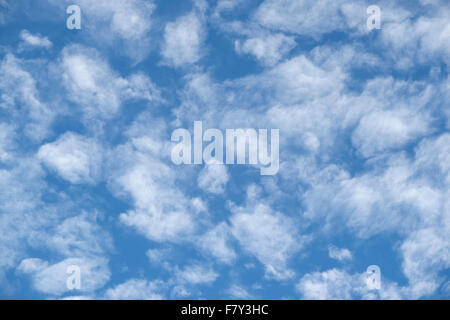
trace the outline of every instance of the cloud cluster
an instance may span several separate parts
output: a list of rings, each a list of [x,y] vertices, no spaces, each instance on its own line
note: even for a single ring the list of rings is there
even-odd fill
[[[164,44],[162,50],[162,54],[165,64],[175,67],[179,67],[196,63],[202,57],[203,53],[202,47],[206,34],[203,24],[202,17],[193,12],[185,16],[178,18],[175,22],[170,22],[165,26],[164,37]]]
[[[211,287],[219,296],[237,298],[265,297],[274,286],[291,287],[285,296],[296,295],[306,299],[412,299],[448,294],[450,211],[450,114],[448,106],[450,82],[449,7],[445,1],[419,0],[416,7],[382,0],[382,29],[370,32],[366,29],[367,3],[347,0],[323,1],[289,0],[221,0],[214,3],[196,0],[166,16],[167,7],[157,1],[136,0],[94,1],[81,0],[82,29],[63,39],[51,30],[12,25],[17,30],[16,39],[0,47],[0,189],[0,288],[8,288],[12,276],[29,280],[30,287],[44,297],[75,299],[93,298],[124,299],[203,298]],[[178,127],[188,127],[197,119],[214,128],[257,128],[280,129],[280,172],[274,177],[252,176],[252,168],[210,164],[203,166],[177,166],[170,161],[170,133]],[[396,272],[384,274],[380,291],[368,289],[361,266],[374,264],[371,244],[381,240],[400,263],[388,267]],[[81,289],[75,293],[67,288],[67,268],[73,264],[81,268]],[[113,255],[122,259],[123,249],[142,256],[143,265],[125,265],[119,271]],[[71,2],[48,0],[51,14],[63,9]],[[0,24],[13,23],[1,13]],[[324,267],[321,263],[326,260],[339,267]]]

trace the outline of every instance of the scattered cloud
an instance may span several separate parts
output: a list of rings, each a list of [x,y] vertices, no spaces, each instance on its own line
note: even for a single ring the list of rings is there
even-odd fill
[[[185,16],[180,17],[176,20],[167,24],[164,31],[164,42],[162,51],[162,55],[164,59],[164,64],[175,67],[179,67],[194,64],[202,58],[204,41],[206,34],[201,16],[194,12],[192,12]]]
[[[0,23],[6,32],[0,50],[0,279],[0,289],[7,297],[73,299],[122,299],[207,298],[218,294],[236,299],[299,296],[304,299],[396,299],[447,298],[448,292],[450,205],[450,114],[448,106],[450,82],[449,7],[445,0],[421,0],[412,4],[380,0],[381,29],[369,31],[366,26],[368,1],[339,0],[314,2],[303,0],[219,0],[213,4],[200,0],[175,5],[157,0],[78,1],[82,16],[81,30],[63,30],[65,9],[72,1],[45,0],[35,12],[32,2],[23,8],[10,1],[0,0]],[[181,127],[188,128],[198,119],[212,128],[253,128],[280,129],[280,171],[275,177],[254,176],[252,168],[211,164],[203,166],[175,166],[171,161],[171,131]],[[375,263],[369,247],[380,245],[394,257],[381,266],[381,289],[369,290],[363,266]],[[81,290],[67,289],[67,266],[81,267]],[[329,244],[327,256],[341,267],[323,269],[314,242]],[[126,255],[133,264],[117,263]]]
[[[48,49],[52,47],[52,42],[47,38],[49,37],[43,37],[38,34],[33,34],[31,33],[27,30],[22,30],[20,33],[20,38],[22,39],[24,48],[28,46],[33,47],[37,47],[44,48]]]
[[[56,171],[62,178],[74,184],[87,183],[94,183],[101,177],[102,153],[101,147],[93,140],[70,132],[66,133],[53,143],[49,143],[42,146],[37,154],[38,158],[52,170]]]
[[[264,65],[270,66],[274,65],[292,50],[296,45],[295,39],[284,35],[280,33],[266,36],[251,38],[244,41],[236,40],[235,43],[235,49],[238,54],[251,54]]]
[[[198,184],[200,188],[206,192],[214,194],[220,194],[224,193],[229,177],[228,170],[226,166],[222,164],[217,164],[211,163],[213,164],[206,164],[200,173],[198,179]]]
[[[150,281],[143,279],[132,279],[125,282],[107,290],[105,294],[105,299],[120,300],[161,300],[165,297],[159,293],[164,284],[158,281]]]
[[[214,282],[220,275],[210,268],[198,264],[196,265],[189,265],[182,269],[178,269],[175,273],[177,280],[182,283],[195,284],[208,284]]]
[[[340,261],[349,260],[353,258],[352,254],[348,249],[344,248],[339,248],[333,245],[329,245],[328,250],[329,257],[336,260]]]
[[[132,59],[136,62],[140,62],[148,55],[152,48],[152,35],[153,19],[152,14],[156,7],[153,1],[141,0],[117,0],[113,2],[106,0],[100,0],[93,2],[86,0],[81,0],[76,3],[81,7],[82,21],[81,28],[88,38],[88,42],[95,43],[108,47],[114,48]],[[47,0],[59,9],[65,11],[68,6],[74,3],[69,0],[60,1],[58,0]]]
[[[141,100],[151,102],[155,102],[160,100],[160,95],[159,91],[150,79],[145,75],[141,73],[137,73],[133,74],[127,78],[123,78],[112,69],[106,60],[99,52],[94,49],[90,49],[77,45],[72,45],[63,49],[61,56],[59,67],[62,79],[70,100],[81,108],[85,121],[96,125],[96,121],[111,119],[119,112],[122,105],[125,101]]]
[[[34,258],[30,259],[24,259],[17,268],[17,272],[22,272],[30,275],[32,283],[34,289],[46,294],[57,295],[61,295],[70,291],[67,285],[68,274],[67,271],[70,266],[78,266],[80,270],[81,285],[79,291],[82,292],[93,292],[97,289],[101,288],[109,279],[111,275],[107,264],[107,260],[101,259],[70,258],[54,264],[50,264],[46,261]]]
[[[228,264],[234,262],[237,257],[235,250],[231,247],[230,243],[231,239],[231,231],[228,225],[224,222],[207,232],[198,239],[198,245],[201,249],[205,251],[217,259],[221,262]]]
[[[273,210],[268,206],[254,200],[245,207],[237,207],[233,209],[233,215],[230,219],[231,223],[231,231],[238,241],[244,250],[253,255],[264,265],[267,277],[280,280],[292,278],[295,274],[293,270],[288,267],[288,260],[302,247],[304,240],[302,236],[298,234],[293,220],[289,217]],[[253,190],[249,190],[250,195]],[[251,195],[248,200],[252,199]]]

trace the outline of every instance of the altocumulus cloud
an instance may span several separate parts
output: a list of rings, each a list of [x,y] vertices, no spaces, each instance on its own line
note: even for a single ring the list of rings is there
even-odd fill
[[[367,8],[372,2],[348,0],[179,1],[177,6],[162,0],[77,1],[81,11],[81,30],[67,30],[61,18],[72,1],[46,0],[23,7],[10,0],[0,0],[0,25],[9,36],[0,35],[0,245],[0,290],[2,298],[107,299],[253,298],[368,299],[449,298],[450,264],[450,114],[449,110],[450,6],[446,0],[377,1],[381,11],[381,29],[367,30]],[[205,127],[222,130],[242,128],[280,129],[279,170],[275,176],[260,176],[256,166],[215,164],[203,165],[175,165],[171,160],[171,133],[178,128],[192,129],[193,121],[203,121]],[[374,291],[366,285],[366,267],[377,264],[382,273],[380,289]],[[67,286],[68,268],[79,267],[82,287],[73,289]]]

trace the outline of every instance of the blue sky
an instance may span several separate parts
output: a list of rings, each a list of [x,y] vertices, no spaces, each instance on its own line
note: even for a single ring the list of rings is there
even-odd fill
[[[447,0],[375,1],[333,0],[312,1],[304,0],[114,0],[77,0],[0,0],[0,229],[0,299],[448,299],[450,295],[450,93],[450,7]],[[277,174],[263,177],[256,165],[173,165],[171,134],[177,128],[193,129],[194,121],[202,121],[204,128],[280,129],[280,167]],[[75,4],[81,8],[81,30],[68,30],[66,7]],[[366,269],[373,264],[381,268],[381,288],[376,290],[366,284]],[[368,6],[377,5],[381,11],[381,29],[367,30]],[[72,290],[66,286],[68,266],[80,267],[81,288]]]

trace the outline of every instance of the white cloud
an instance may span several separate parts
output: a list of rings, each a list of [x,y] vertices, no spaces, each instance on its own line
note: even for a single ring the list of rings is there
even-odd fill
[[[186,86],[183,96],[183,102],[175,113],[179,119],[189,119],[194,120],[200,117],[209,123],[218,127],[257,127],[282,128],[281,149],[291,149],[294,145],[331,162],[331,158],[343,152],[340,146],[344,143],[349,130],[359,129],[354,133],[355,147],[362,149],[359,154],[387,153],[414,142],[433,132],[433,95],[439,94],[435,86],[419,81],[404,81],[381,77],[367,81],[360,94],[346,89],[354,63],[360,68],[377,66],[378,59],[359,48],[346,47],[320,47],[308,56],[302,55],[296,56],[261,73],[218,84],[206,75],[194,77]],[[398,135],[382,128],[382,124],[377,127],[368,120],[362,121],[363,116],[370,120],[371,114],[389,116],[403,125]],[[363,133],[365,128],[370,132],[372,129],[385,134],[367,132],[367,137]],[[377,145],[372,147],[369,141],[376,141]],[[336,51],[341,53],[331,54]]]
[[[349,260],[353,258],[352,254],[348,249],[344,248],[339,248],[333,245],[329,245],[328,250],[329,257],[336,260],[340,261]]]
[[[66,271],[63,266],[72,262],[83,264],[86,269],[86,291],[92,290],[96,281],[101,281],[110,273],[107,269],[107,262],[103,255],[112,248],[111,240],[96,221],[95,215],[81,214],[73,217],[75,205],[67,198],[67,194],[53,191],[45,182],[45,174],[36,156],[28,157],[19,147],[18,142],[14,139],[9,142],[14,152],[10,152],[8,160],[0,172],[0,185],[3,191],[0,195],[0,274],[15,267],[23,260],[21,271],[31,275],[33,286],[39,291],[55,295],[62,294],[65,287]],[[30,249],[34,252],[42,252],[56,254],[59,259],[67,259],[62,262],[51,265],[53,262],[30,258]],[[97,276],[97,280],[91,278],[94,269],[102,269],[103,275]],[[42,199],[42,195],[50,195],[53,200],[48,204]],[[8,277],[0,279],[2,287],[7,284]],[[92,266],[98,262],[104,266]]]
[[[273,29],[311,37],[316,40],[320,39],[322,35],[337,32],[345,32],[351,36],[362,36],[370,32],[366,26],[366,21],[369,16],[366,11],[369,6],[373,4],[368,1],[336,0],[311,1],[305,0],[265,0],[258,8],[253,16],[253,20],[265,27]],[[391,1],[384,1],[382,0],[375,4],[381,8],[382,29],[384,33],[387,24],[393,22],[400,22],[412,16],[408,9],[403,6]]]
[[[89,49],[79,46],[73,45],[65,48],[62,52],[60,66],[63,80],[65,86],[68,91],[68,98],[79,105],[82,109],[86,121],[93,120],[111,119],[120,109],[123,102],[129,100],[146,100],[150,102],[159,101],[160,97],[158,90],[148,77],[142,74],[132,74],[129,78],[124,78],[118,75],[109,65],[105,59],[95,49]]]
[[[388,230],[405,231],[411,228],[420,211],[425,210],[431,213],[437,209],[436,201],[440,201],[441,195],[435,190],[419,182],[410,181],[412,174],[409,170],[408,163],[404,163],[400,157],[394,165],[386,171],[378,174],[370,172],[354,178],[350,178],[343,173],[338,171],[333,179],[320,186],[318,185],[305,193],[304,199],[308,209],[304,214],[308,217],[324,217],[327,221],[326,227],[329,228],[340,221],[344,220],[346,226],[356,233],[360,238],[368,238],[375,234]],[[407,217],[403,213],[405,208],[409,208]],[[329,197],[327,203],[323,202],[324,197]]]
[[[185,16],[179,17],[176,21],[168,23],[165,28],[164,39],[164,43],[162,51],[162,55],[164,59],[164,63],[176,67],[194,64],[203,56],[203,44],[206,32],[203,26],[202,18],[198,16],[195,12],[193,12]]]
[[[220,194],[224,193],[229,177],[228,170],[226,166],[222,164],[217,164],[213,163],[211,164],[206,164],[204,168],[201,171],[198,177],[198,186],[206,192],[216,194]]]
[[[199,198],[194,198],[190,200],[191,204],[191,205],[195,212],[198,213],[206,212],[207,210],[207,206],[203,200]]]
[[[49,133],[49,127],[53,119],[55,114],[48,105],[40,100],[40,95],[37,86],[38,84],[32,74],[28,71],[24,65],[24,61],[17,58],[8,52],[0,63],[0,109],[8,110],[6,118],[10,118],[14,123],[14,125],[22,127],[27,137],[33,141],[40,141],[46,137]]]
[[[174,240],[185,237],[193,232],[195,228],[194,222],[192,216],[186,211],[187,205],[187,200],[180,191],[165,183],[173,181],[174,177],[167,166],[160,162],[149,160],[140,164],[136,164],[117,180],[118,185],[133,197],[136,208],[120,215],[120,221],[126,225],[134,227],[141,233],[150,239],[157,241]]]
[[[436,184],[439,186],[450,186],[450,133],[445,133],[433,139],[432,138],[423,140],[416,149],[415,161],[414,166],[418,173],[427,177],[429,177],[431,183]]]
[[[59,300],[70,300],[68,301],[72,300],[75,301],[90,300],[94,300],[94,298],[90,296],[69,296],[65,297]]]
[[[102,229],[95,213],[89,213],[84,212],[79,215],[67,218],[53,228],[50,232],[51,236],[46,236],[42,238],[38,236],[37,239],[46,245],[46,247],[55,251],[68,257],[73,257],[94,256],[104,254],[113,248],[112,240],[109,234]]]
[[[216,258],[220,261],[224,263],[231,263],[235,260],[237,256],[235,251],[230,245],[230,238],[231,234],[228,225],[224,223],[221,223],[213,228],[213,229],[207,232],[198,239],[198,245],[200,249],[204,250]]]
[[[43,293],[54,295],[61,295],[70,291],[67,287],[67,279],[71,276],[67,272],[68,266],[78,266],[80,269],[81,286],[78,292],[92,292],[104,286],[110,277],[110,272],[108,266],[108,261],[102,258],[96,258],[91,257],[87,258],[70,258],[51,265],[47,262],[36,258],[28,259],[24,259],[17,268],[17,272],[22,272],[31,276],[32,284],[35,289]]]
[[[297,287],[298,290],[301,294],[303,299],[314,300],[346,299],[352,299],[352,292],[355,288],[354,283],[354,279],[344,271],[334,269],[323,272],[317,272],[303,276],[300,281]]]
[[[37,272],[43,270],[48,267],[48,262],[40,259],[38,258],[29,258],[22,260],[22,261],[18,267],[18,271],[20,271],[26,273],[32,273]]]
[[[190,296],[191,294],[191,292],[186,289],[183,285],[177,285],[172,289],[171,296],[173,296],[177,298],[182,297],[180,298],[185,298]]]
[[[326,70],[331,71],[339,69],[347,70],[351,69],[360,68],[368,69],[381,68],[385,67],[380,57],[374,53],[369,51],[363,46],[359,44],[343,45],[337,45],[325,44],[317,46],[309,52],[308,56],[314,64],[315,64]]]
[[[175,242],[193,246],[218,262],[230,265],[238,259],[234,242],[264,265],[267,278],[288,279],[295,276],[290,264],[306,240],[299,226],[323,225],[317,236],[343,233],[363,240],[380,234],[397,239],[394,249],[402,259],[401,268],[409,284],[401,287],[383,280],[382,292],[367,292],[359,274],[335,269],[304,275],[297,286],[303,298],[425,298],[448,285],[449,245],[445,235],[449,234],[450,137],[437,131],[441,114],[449,114],[446,102],[449,81],[444,70],[450,59],[448,9],[444,1],[420,0],[427,8],[395,4],[382,0],[382,29],[365,38],[366,2],[348,1],[264,0],[248,19],[222,24],[218,28],[238,35],[235,49],[240,54],[250,54],[266,67],[261,73],[218,83],[200,68],[186,77],[188,83],[180,95],[181,107],[173,111],[178,125],[202,117],[211,125],[235,127],[273,127],[282,129],[283,165],[270,186],[261,180],[268,195],[263,198],[253,189],[242,207],[229,203],[231,214],[229,221],[212,222],[208,207],[216,208],[189,191],[193,180],[206,192],[218,194],[225,192],[229,177],[226,168],[205,167],[196,177],[196,169],[172,167],[168,155],[168,127],[149,113],[135,122],[123,135],[124,141],[102,159],[98,140],[69,134],[41,147],[38,156],[42,163],[72,183],[95,183],[106,176],[109,190],[132,206],[121,213],[117,220],[152,241]],[[73,204],[49,206],[40,196],[49,192],[61,199],[69,195],[47,188],[39,163],[20,154],[28,144],[18,144],[22,131],[36,143],[48,137],[53,117],[60,111],[48,102],[48,94],[40,88],[54,85],[38,74],[49,61],[23,60],[7,53],[0,63],[0,110],[8,119],[0,124],[0,188],[0,274],[23,260],[19,271],[30,274],[35,289],[54,295],[62,294],[62,267],[71,259],[102,261],[103,283],[108,273],[105,252],[111,248],[110,239],[94,218],[86,214],[72,216]],[[141,100],[145,103],[159,101],[159,91],[144,73],[122,75],[115,71],[97,51],[69,45],[49,71],[50,76],[60,74],[69,102],[71,116],[80,112],[87,128],[97,134],[105,122],[119,116],[127,101]],[[99,50],[115,48],[139,61],[149,53],[151,42],[153,2],[142,0],[93,1],[80,0],[83,18],[81,40],[90,39]],[[195,65],[204,56],[207,19],[199,1],[194,11],[166,24],[161,55],[165,65],[178,67]],[[196,285],[215,282],[219,275],[210,265],[195,264],[184,267],[169,267],[171,251],[163,248],[146,252],[151,261],[174,273],[172,293],[178,296],[190,296]],[[107,298],[159,298],[165,284],[141,279],[133,279],[106,291]],[[346,36],[308,51],[309,45],[301,48],[303,54],[283,61],[295,44],[295,35],[310,37],[309,44],[334,31],[344,31]],[[63,262],[25,259],[29,248],[50,250],[62,256]],[[216,18],[230,17],[233,9],[246,1],[222,0],[217,2]],[[50,49],[49,39],[23,31],[22,43]],[[329,258],[350,262],[352,251],[334,246],[329,248]],[[429,75],[421,72],[424,81],[399,80],[391,66],[402,72],[403,79],[416,79],[415,66],[434,66]],[[237,298],[251,296],[243,286],[232,285],[227,292]],[[376,73],[393,75],[366,80],[352,77],[358,70],[363,78]],[[86,294],[72,297],[90,297],[101,285],[93,284]],[[62,7],[70,1],[57,1]],[[65,100],[58,92],[57,99]]]
[[[346,14],[353,13],[359,13],[361,23],[365,22],[365,6],[362,4],[351,9],[343,5],[351,2],[347,0],[337,0],[315,1],[313,2],[305,0],[265,0],[259,7],[254,15],[254,19],[263,26],[275,29],[308,36],[317,37],[323,34],[346,29],[349,27],[347,23]]]
[[[255,90],[261,91],[264,97],[268,99],[267,103],[271,104],[276,102],[286,104],[293,104],[308,101],[322,97],[333,92],[340,91],[342,87],[342,80],[344,75],[338,70],[331,72],[327,72],[314,64],[304,55],[299,55],[280,64],[258,76],[250,76],[236,81],[236,85],[244,86],[241,89],[249,90],[251,88]],[[255,96],[252,91],[243,91],[246,93]],[[263,92],[270,89],[270,94]],[[259,103],[253,99],[249,101]]]
[[[168,268],[167,259],[171,257],[172,251],[168,248],[162,248],[160,249],[149,249],[146,253],[147,256],[152,264],[160,265],[165,267],[167,266]]]
[[[247,0],[219,0],[217,3],[213,16],[217,18],[218,17],[219,17],[221,13],[233,10],[234,9],[240,4],[246,1]]]
[[[13,141],[15,137],[15,129],[13,125],[11,125],[4,123],[0,123],[0,162],[7,162],[13,159],[14,143]]]
[[[101,174],[102,154],[101,147],[93,140],[70,132],[63,135],[55,142],[46,144],[40,148],[37,157],[50,168],[55,171],[63,178],[74,184],[87,183],[95,183],[99,178]]]
[[[279,33],[277,34],[270,34],[265,36],[250,38],[244,41],[236,40],[235,43],[235,49],[238,54],[251,54],[264,65],[270,66],[274,65],[292,50],[296,45],[294,37],[289,37]]]
[[[254,296],[249,293],[246,289],[240,286],[236,285],[232,285],[231,287],[227,289],[226,293],[227,295],[226,299],[231,299],[236,300],[234,299],[250,300],[254,300],[255,298]]]
[[[436,117],[447,110],[436,97],[446,96],[446,86],[435,85],[433,81],[405,81],[392,77],[377,77],[367,81],[353,78],[352,72],[362,69],[383,73],[390,70],[390,65],[379,52],[367,51],[363,45],[342,45],[321,46],[306,54],[294,57],[260,73],[220,83],[204,75],[195,78],[197,86],[193,86],[193,81],[189,82],[183,93],[183,103],[176,113],[180,121],[201,117],[222,127],[265,126],[283,129],[282,149],[285,157],[280,173],[281,179],[299,187],[300,200],[305,207],[304,217],[325,220],[325,233],[349,232],[365,240],[377,234],[397,234],[404,240],[422,224],[433,224],[442,218],[442,208],[446,194],[448,177],[445,138],[440,139],[439,146],[430,143],[428,149],[411,155],[409,151],[423,139],[437,133]],[[404,9],[394,10],[390,6],[382,14],[386,22],[408,19],[410,13]],[[366,7],[362,7],[362,23],[365,28]],[[438,81],[440,75],[438,71],[433,80]],[[362,165],[353,167],[353,161]],[[445,263],[439,263],[441,271]],[[300,148],[302,153],[291,149]],[[366,162],[362,157],[372,158]],[[407,147],[408,151],[397,152]],[[419,169],[419,158],[423,163]],[[349,140],[353,143],[353,147],[348,145]],[[352,89],[353,84],[360,87]],[[427,154],[434,157],[422,157]],[[402,289],[402,295],[408,293]],[[441,61],[439,54],[436,61]]]
[[[184,121],[197,120],[201,113],[201,119],[205,120],[211,118],[210,113],[214,110],[216,118],[218,111],[217,106],[221,100],[220,88],[219,84],[214,83],[209,74],[205,73],[194,73],[186,76],[187,80],[185,87],[181,93],[182,99],[181,106],[173,111],[173,112],[177,118],[173,125],[180,126]],[[209,105],[209,109],[205,106]]]
[[[10,5],[7,0],[0,0],[0,7],[4,9],[5,10],[0,11],[0,24],[5,24],[7,20],[7,10],[9,9]]]
[[[448,135],[443,135],[437,138],[424,140],[416,149],[413,161],[406,158],[404,154],[396,154],[380,161],[380,169],[350,178],[348,174],[339,170],[328,172],[330,181],[323,183],[318,182],[316,186],[305,194],[304,198],[307,205],[312,205],[305,215],[310,216],[326,214],[328,220],[339,216],[347,221],[347,225],[353,229],[362,237],[366,237],[384,230],[395,230],[399,232],[407,232],[415,230],[418,220],[428,224],[435,224],[437,219],[446,213],[442,209],[445,192],[449,180],[448,176],[450,171],[445,161],[449,156],[449,148],[447,147]],[[330,208],[318,199],[324,196],[329,196]],[[407,207],[408,214],[403,214]],[[348,216],[343,216],[344,211]],[[320,208],[316,206],[320,203]]]
[[[121,52],[138,62],[145,58],[151,50],[152,44],[152,35],[151,33],[153,21],[152,14],[155,8],[154,2],[145,0],[114,0],[116,1],[102,0],[93,1],[87,0],[79,0],[76,4],[80,6],[82,17],[82,25],[83,35],[87,34],[90,38],[97,46],[105,45],[111,47]],[[68,6],[73,4],[73,1],[69,0],[62,1],[58,0],[49,0],[49,2],[54,4],[59,7],[59,10],[65,10]]]
[[[208,267],[198,264],[190,265],[182,269],[178,269],[175,271],[175,275],[178,281],[182,283],[187,283],[196,285],[199,284],[208,284],[213,282],[220,276],[214,270]]]
[[[44,37],[38,34],[32,34],[27,30],[22,30],[20,34],[20,38],[22,39],[23,43],[23,47],[30,46],[32,47],[51,48],[53,44],[52,43],[47,37]]]
[[[404,109],[398,109],[394,111],[377,111],[363,116],[353,134],[352,139],[353,144],[359,149],[363,156],[368,157],[378,154],[387,150],[400,148],[419,137],[424,135],[430,131],[430,119],[425,115]]]
[[[382,277],[381,288],[377,290],[372,289],[367,286],[367,277],[366,273],[360,273],[350,274],[343,270],[335,269],[331,269],[321,272],[315,272],[306,274],[302,277],[297,285],[297,289],[303,299],[316,300],[339,300],[362,299],[380,299],[384,300],[395,299],[395,300],[404,298],[401,288]]]
[[[196,220],[196,215],[201,213],[203,207],[194,199],[189,199],[178,186],[179,181],[183,181],[183,175],[170,166],[170,140],[166,139],[168,133],[164,123],[153,119],[147,115],[142,115],[132,126],[129,131],[129,141],[113,150],[110,157],[111,169],[107,174],[111,177],[110,186],[115,195],[131,197],[133,208],[120,215],[120,220],[124,225],[135,228],[141,234],[152,240],[161,242],[166,241],[181,241],[189,239],[196,231],[201,221]],[[148,128],[152,128],[151,132]]]
[[[105,299],[120,300],[161,300],[165,297],[160,293],[161,289],[164,285],[161,281],[148,281],[144,279],[132,279],[125,282],[107,290],[105,294]]]
[[[333,227],[340,223],[360,237],[366,239],[376,234],[394,232],[403,238],[398,250],[403,259],[402,269],[409,281],[408,285],[400,288],[402,296],[415,299],[433,294],[446,278],[439,277],[441,272],[449,268],[448,243],[440,236],[448,233],[449,221],[448,187],[450,180],[450,168],[447,164],[449,156],[449,136],[445,134],[438,137],[423,140],[415,150],[415,156],[410,160],[403,154],[397,154],[373,163],[379,169],[351,178],[339,171],[324,173],[329,175],[329,182],[313,188],[305,193],[304,198],[307,207],[306,216],[311,218],[320,216],[326,220],[326,229]],[[325,206],[323,198],[328,199]]]
[[[31,214],[17,212],[4,215],[16,225],[17,232],[10,232],[9,237],[0,239],[0,245],[6,244],[8,250],[0,249],[3,254],[10,254],[9,250],[14,251],[15,255],[9,255],[10,263],[7,267],[16,267],[16,275],[28,274],[34,289],[42,293],[53,296],[59,296],[71,292],[67,287],[67,279],[71,276],[67,272],[68,266],[76,266],[80,268],[81,289],[75,293],[92,293],[103,286],[109,279],[111,274],[108,265],[108,260],[105,256],[112,247],[111,237],[97,223],[95,215],[83,213],[74,217],[67,217],[61,221],[61,216],[69,216],[59,207],[55,214],[55,208],[48,206],[44,208],[35,208]],[[60,257],[65,259],[56,263],[36,258],[25,258],[30,247],[36,250],[55,254]],[[3,219],[2,224],[9,229],[13,228],[7,219]],[[0,267],[4,267],[4,261],[0,258]],[[14,262],[19,259],[23,259],[18,266]]]
[[[450,244],[447,236],[450,231],[450,218],[447,218],[447,221],[443,221],[442,227],[423,229],[411,234],[402,245],[400,249],[404,259],[402,265],[403,272],[409,280],[408,295],[411,299],[416,299],[433,294],[439,287],[444,279],[439,276],[439,271],[450,269]]]
[[[239,242],[242,248],[253,255],[264,265],[267,277],[279,280],[287,279],[293,277],[294,273],[287,265],[289,260],[303,245],[303,238],[295,227],[294,221],[290,217],[274,211],[266,205],[258,202],[251,203],[242,208],[237,207],[232,210],[234,214],[230,219],[231,223],[231,231],[234,236]]]
[[[444,60],[447,64],[450,60],[450,45],[448,41],[448,37],[450,30],[449,15],[450,17],[450,8],[438,4],[425,11],[419,16],[410,16],[406,18],[393,20],[388,22],[383,25],[383,32],[381,35],[380,43],[385,49],[385,54],[392,60],[394,67],[404,71],[414,68],[418,64],[429,63],[433,63],[438,60]]]
[[[5,168],[0,170],[0,187],[3,191],[0,194],[0,236],[0,269],[14,267],[23,257],[26,251],[27,245],[26,239],[28,239],[48,223],[48,215],[53,214],[50,209],[45,212],[40,211],[41,203],[41,196],[45,189],[46,185],[43,180],[43,171],[37,162],[33,159],[22,157],[20,161],[15,158],[14,166],[8,170]]]

